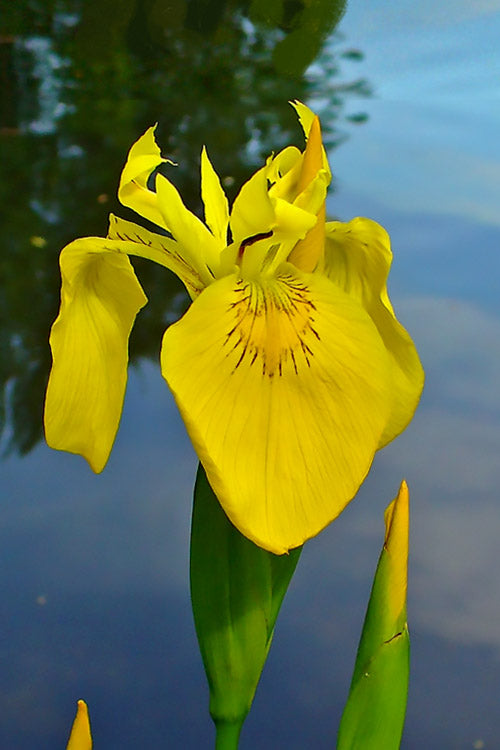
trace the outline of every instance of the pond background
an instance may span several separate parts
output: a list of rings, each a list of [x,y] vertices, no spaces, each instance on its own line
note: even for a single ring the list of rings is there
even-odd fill
[[[301,98],[320,112],[336,184],[327,204],[330,216],[366,215],[382,223],[391,235],[395,258],[389,284],[393,305],[418,346],[428,376],[424,396],[414,421],[400,438],[378,455],[365,485],[340,518],[316,539],[307,544],[278,621],[274,643],[241,742],[241,748],[332,748],[349,683],[360,629],[383,533],[383,511],[405,475],[410,487],[412,508],[409,611],[412,646],[412,675],[403,749],[500,748],[500,581],[499,577],[500,319],[499,285],[500,125],[499,2],[387,3],[352,0],[335,31],[336,3],[114,1],[26,2],[5,5],[0,41],[2,101],[0,141],[2,214],[0,378],[4,395],[3,459],[0,465],[0,547],[2,554],[0,617],[0,748],[26,750],[64,747],[78,697],[89,702],[96,748],[210,748],[213,729],[207,712],[207,691],[191,618],[188,584],[188,547],[191,495],[197,462],[157,364],[162,331],[187,305],[180,284],[167,272],[133,261],[150,300],[137,322],[131,344],[132,367],[121,425],[111,458],[103,474],[95,477],[81,458],[48,450],[40,434],[43,394],[50,364],[46,335],[59,306],[58,252],[72,238],[105,232],[108,211],[132,218],[115,200],[118,177],[131,143],[155,120],[163,152],[179,164],[173,176],[188,205],[199,208],[199,153],[204,142],[231,195],[269,152],[302,138],[288,99]]]

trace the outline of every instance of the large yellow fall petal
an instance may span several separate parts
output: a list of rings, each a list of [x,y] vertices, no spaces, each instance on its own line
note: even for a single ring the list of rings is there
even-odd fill
[[[112,252],[103,252],[103,245],[106,241],[99,238],[88,238],[71,243],[63,250],[60,259],[62,282],[60,314],[53,324],[50,339],[53,363],[47,390],[45,408],[45,429],[47,442],[50,447],[84,455],[95,472],[100,472],[106,463],[114,440],[120,419],[127,377],[128,351],[128,338],[137,313],[147,301],[127,256]]]
[[[285,263],[278,277],[247,282],[235,275],[218,280],[202,292],[181,320],[166,330],[162,348],[162,372],[172,390],[196,450],[212,486],[229,518],[245,536],[269,551],[280,554],[314,536],[339,514],[356,492],[370,466],[387,419],[390,401],[387,353],[374,324],[360,304],[322,276],[302,273]]]
[[[77,702],[77,711],[72,728],[69,740],[67,746],[67,750],[92,750],[92,740],[87,705],[82,699]]]
[[[416,349],[410,336],[396,318],[388,296],[386,282],[392,260],[389,235],[377,222],[362,218],[357,218],[348,223],[332,222],[326,225],[326,240],[324,273],[364,306],[375,324],[390,356],[392,385],[392,403],[390,417],[381,438],[380,447],[391,441],[405,428],[413,416],[423,388],[424,374]]]

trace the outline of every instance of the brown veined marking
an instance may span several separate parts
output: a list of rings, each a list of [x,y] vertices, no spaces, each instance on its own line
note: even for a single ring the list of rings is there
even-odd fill
[[[243,256],[244,252],[247,247],[261,240],[270,238],[273,234],[272,229],[267,232],[259,233],[243,240],[239,247],[238,256],[239,261]]]
[[[233,354],[238,355],[233,372],[242,364],[246,357],[250,358],[249,366],[253,366],[258,358],[262,363],[262,374],[271,378],[276,374],[282,376],[288,364],[297,376],[301,366],[311,367],[311,360],[314,355],[314,345],[320,338],[314,326],[315,305],[309,298],[307,287],[290,276],[285,276],[264,283],[239,280],[236,290],[239,299],[230,306],[235,315],[234,324],[226,336],[225,345],[232,345],[226,356]]]

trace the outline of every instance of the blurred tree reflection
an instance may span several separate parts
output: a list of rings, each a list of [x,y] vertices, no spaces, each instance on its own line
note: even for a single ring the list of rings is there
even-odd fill
[[[71,238],[105,233],[109,210],[134,219],[115,199],[119,174],[130,146],[151,123],[158,121],[158,138],[165,154],[179,164],[168,172],[192,210],[199,210],[199,153],[205,144],[231,198],[265,156],[291,142],[300,145],[300,134],[286,101],[297,98],[312,103],[320,114],[330,148],[343,138],[339,125],[344,100],[349,94],[369,95],[366,81],[339,82],[342,42],[331,34],[344,9],[344,1],[323,0],[20,0],[4,5],[0,41],[0,80],[3,106],[0,116],[0,195],[5,209],[0,274],[3,292],[0,298],[0,426],[4,447],[26,452],[41,438],[43,398],[50,362],[47,337],[59,303],[58,252]],[[177,278],[134,261],[150,302],[140,316],[131,341],[131,360],[157,355],[166,323],[176,318],[187,303]],[[362,53],[350,50],[351,60]]]

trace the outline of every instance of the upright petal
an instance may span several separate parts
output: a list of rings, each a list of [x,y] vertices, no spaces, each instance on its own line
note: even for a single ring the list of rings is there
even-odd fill
[[[314,226],[303,240],[299,241],[291,253],[289,259],[294,265],[303,270],[310,272],[315,269],[324,252],[325,234],[325,206],[324,199],[317,213],[317,220]],[[302,193],[312,184],[314,184],[318,175],[323,172],[323,161],[321,132],[319,120],[316,115],[311,123],[306,147],[303,157],[301,170],[298,182],[298,192]]]
[[[201,186],[202,198],[205,208],[205,221],[222,248],[227,245],[227,240],[229,216],[229,211],[227,198],[221,185],[220,180],[210,161],[205,146],[202,151],[201,160]]]
[[[110,453],[120,419],[127,377],[128,351],[128,338],[137,313],[147,301],[127,256],[112,252],[106,252],[106,240],[98,238],[88,238],[75,241],[62,250],[60,261],[62,280],[60,313],[52,328],[50,339],[53,362],[46,395],[45,414],[45,428],[47,443],[54,448],[80,454],[86,458],[94,471],[99,472],[104,468]]]
[[[309,136],[313,121],[317,115],[308,107],[296,99],[295,101],[289,102],[295,110],[298,116],[300,124],[307,139]],[[323,167],[328,173],[331,178],[330,168],[324,147],[322,147],[323,163]]]
[[[302,274],[287,263],[279,277],[250,282],[231,275],[216,282],[202,292],[180,321],[166,330],[162,348],[162,371],[174,395],[191,438],[213,488],[229,518],[242,533],[264,549],[280,554],[303,543],[334,519],[354,495],[368,471],[387,420],[390,401],[387,354],[371,319],[360,304],[321,275]]]
[[[233,239],[237,244],[254,235],[265,233],[273,229],[276,221],[273,205],[268,193],[267,167],[263,167],[254,174],[243,186],[237,196],[232,207],[230,223]]]
[[[357,218],[348,223],[333,222],[326,224],[327,234],[324,272],[350,295],[361,303],[373,320],[390,355],[392,386],[392,405],[389,419],[381,438],[380,448],[398,435],[407,425],[414,413],[423,388],[424,374],[416,349],[410,336],[396,318],[388,296],[386,283],[392,260],[389,235],[377,222],[362,218]]]
[[[223,247],[202,222],[190,211],[185,206],[179,193],[173,184],[162,175],[158,175],[156,181],[156,187],[158,195],[159,207],[172,235],[182,248],[183,255],[192,267],[196,269],[205,285],[211,284],[220,262],[220,253]]]
[[[302,164],[302,155],[298,148],[290,146],[286,148],[268,160],[267,169],[267,178],[271,184],[269,191],[271,196],[280,197],[292,203],[297,193],[297,186]]]
[[[145,218],[164,229],[168,229],[157,203],[157,196],[155,192],[149,189],[147,185],[148,179],[154,170],[162,163],[172,163],[168,159],[163,158],[154,137],[155,126],[149,128],[130,149],[126,163],[121,175],[118,193],[118,198],[123,205],[129,207]]]
[[[306,105],[301,102],[297,100],[294,100],[289,102],[296,112],[299,119],[300,124],[307,139],[308,135],[309,137],[309,132],[314,119],[317,115]]]

